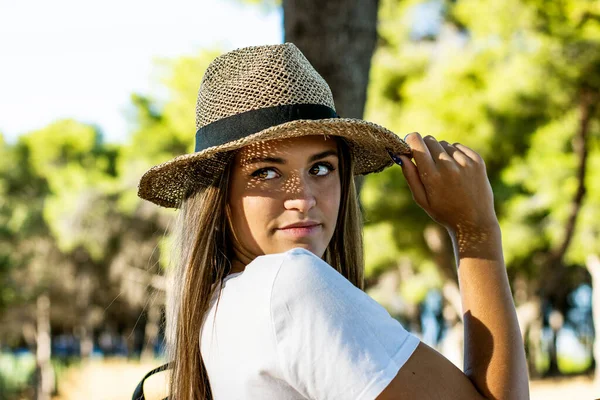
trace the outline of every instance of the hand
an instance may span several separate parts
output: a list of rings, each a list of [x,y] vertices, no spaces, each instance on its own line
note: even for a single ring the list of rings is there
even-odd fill
[[[414,200],[431,218],[445,227],[452,234],[471,230],[478,227],[485,229],[497,224],[497,218],[494,210],[492,189],[487,176],[484,160],[473,150],[459,143],[450,144],[444,140],[439,142],[432,136],[423,137],[418,133],[411,133],[405,139],[411,148],[416,165],[406,156],[401,155],[403,173],[407,181]]]

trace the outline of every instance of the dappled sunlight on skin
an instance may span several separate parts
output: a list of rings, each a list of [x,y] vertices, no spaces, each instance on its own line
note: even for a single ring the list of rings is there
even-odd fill
[[[454,234],[456,249],[461,256],[462,257],[475,258],[491,260],[495,260],[498,256],[498,252],[489,252],[490,242],[495,239],[495,235],[500,235],[499,229],[489,228],[490,229],[483,228],[484,224],[459,224],[455,230],[455,236]]]
[[[490,235],[488,232],[482,232],[481,228],[471,229],[476,227],[471,227],[460,225],[458,227],[458,235],[457,233],[459,251],[464,254],[465,252],[472,251],[476,251],[479,244],[480,245],[489,243]]]
[[[256,170],[258,164],[262,161],[268,162],[276,158],[286,159],[302,150],[298,148],[297,142],[284,139],[282,140],[276,140],[265,142],[253,143],[243,148],[236,153],[235,167],[240,169],[242,173],[249,175]],[[301,190],[301,177],[297,171],[291,171],[290,175],[276,190],[277,192],[294,193],[299,193]],[[252,180],[248,180],[246,184],[247,189],[257,188],[266,189],[266,193],[274,190],[272,185],[267,184],[267,182],[256,179]],[[331,139],[324,139],[323,142],[331,141],[336,142]],[[278,154],[278,157],[273,157],[275,150]]]
[[[240,271],[252,260],[259,255],[283,252],[295,247],[303,247],[321,257],[324,253],[333,235],[339,210],[341,187],[339,171],[338,144],[336,139],[319,135],[312,135],[250,144],[237,151],[233,160],[228,200],[228,211],[232,234],[232,240],[237,259],[232,272]],[[314,228],[283,230],[284,226],[304,222],[312,224]]]

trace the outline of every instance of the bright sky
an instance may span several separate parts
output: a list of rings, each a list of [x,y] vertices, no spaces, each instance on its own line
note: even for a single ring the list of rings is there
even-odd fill
[[[0,131],[10,143],[20,134],[43,127],[57,119],[70,118],[99,125],[109,141],[123,141],[129,131],[125,116],[131,92],[153,94],[159,92],[153,74],[153,59],[195,54],[201,49],[217,46],[225,51],[251,45],[282,43],[282,12],[278,9],[267,11],[257,6],[242,5],[240,0],[109,0],[101,1],[51,0],[0,0]]]

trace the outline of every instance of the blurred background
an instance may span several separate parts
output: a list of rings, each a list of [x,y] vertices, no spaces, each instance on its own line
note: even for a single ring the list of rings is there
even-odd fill
[[[361,0],[242,0],[150,1],[0,0],[0,399],[128,399],[144,373],[163,363],[164,271],[168,264],[169,233],[175,213],[138,200],[136,194],[138,179],[149,167],[193,150],[195,100],[203,72],[213,57],[235,48],[291,41],[297,45],[331,86],[339,115],[366,119],[388,127],[402,137],[414,131],[470,146],[485,158],[502,229],[505,259],[527,352],[533,399],[600,398],[600,342],[595,344],[595,327],[600,327],[600,79],[600,2],[588,0]],[[367,292],[406,327],[462,368],[462,315],[453,254],[447,234],[414,203],[399,167],[360,179],[361,201],[364,210]],[[164,397],[164,378],[159,375],[149,380],[146,391]]]

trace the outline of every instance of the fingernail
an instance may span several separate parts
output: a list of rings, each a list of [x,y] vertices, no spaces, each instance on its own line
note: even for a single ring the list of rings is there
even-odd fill
[[[397,156],[389,150],[387,150],[390,156],[395,163],[401,166],[403,165],[401,158]]]
[[[406,141],[407,137],[411,134],[410,133],[408,134],[404,137],[404,141]]]

